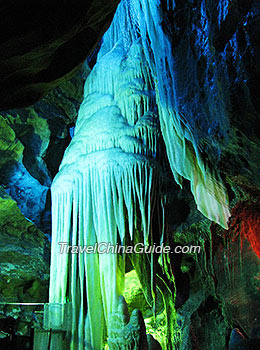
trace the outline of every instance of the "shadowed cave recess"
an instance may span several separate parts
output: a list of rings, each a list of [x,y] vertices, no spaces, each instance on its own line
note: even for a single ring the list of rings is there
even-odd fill
[[[47,1],[43,3],[3,0],[0,5],[0,252],[0,349],[68,350],[211,350],[260,349],[260,210],[259,29],[260,4],[255,0],[180,0],[62,1]],[[127,252],[85,251],[99,244],[129,247]],[[132,249],[136,247],[170,247],[168,252],[156,250],[139,253]]]

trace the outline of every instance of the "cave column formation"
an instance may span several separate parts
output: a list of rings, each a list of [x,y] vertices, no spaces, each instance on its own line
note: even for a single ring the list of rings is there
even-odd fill
[[[210,219],[226,228],[229,215],[226,194],[220,180],[207,169],[203,163],[189,127],[178,111],[174,91],[174,63],[171,51],[171,43],[160,26],[161,17],[159,1],[140,0],[124,1],[120,3],[110,28],[104,36],[96,64],[85,82],[84,100],[80,108],[74,136],[66,151],[58,173],[52,185],[52,246],[50,292],[50,304],[72,302],[71,330],[68,334],[71,349],[86,349],[99,350],[103,348],[105,338],[110,335],[113,315],[118,306],[120,295],[123,295],[125,267],[124,256],[119,254],[60,254],[60,242],[82,246],[105,242],[115,245],[124,244],[127,233],[132,239],[138,227],[142,230],[144,243],[148,243],[160,169],[158,162],[158,139],[161,131],[166,147],[167,153],[173,174],[177,183],[181,185],[182,178],[188,179],[199,210]]]

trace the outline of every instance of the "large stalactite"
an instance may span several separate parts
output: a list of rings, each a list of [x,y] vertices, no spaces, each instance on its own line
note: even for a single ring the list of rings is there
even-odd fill
[[[59,254],[59,242],[67,242],[71,244],[92,245],[96,243],[109,242],[113,245],[125,243],[126,230],[132,238],[138,226],[137,220],[140,219],[145,244],[148,239],[158,177],[158,166],[156,159],[159,131],[150,72],[143,50],[140,39],[136,38],[126,46],[122,39],[111,43],[105,38],[96,66],[86,81],[85,98],[80,110],[73,140],[66,152],[58,174],[52,186],[53,219],[52,266],[50,290],[50,303],[64,303],[68,298],[73,304],[72,328],[72,348],[83,348],[84,340],[89,348],[102,349],[107,328],[109,337],[112,313],[117,309],[118,299],[124,288],[124,258],[116,254],[91,254],[75,256],[69,261],[68,256]],[[106,52],[106,43],[112,44],[112,48]],[[87,309],[83,300],[87,294]]]
[[[52,200],[53,230],[50,290],[50,303],[72,303],[72,319],[70,349],[86,349],[100,350],[103,346],[106,336],[110,337],[113,323],[113,315],[117,310],[120,297],[124,292],[124,256],[117,254],[60,254],[59,243],[66,242],[70,245],[92,245],[103,242],[124,244],[128,233],[133,240],[136,230],[142,230],[145,245],[149,241],[153,211],[157,198],[160,169],[158,160],[159,148],[158,140],[161,132],[165,144],[168,157],[175,180],[180,186],[183,178],[188,179],[199,210],[210,219],[226,228],[229,215],[227,196],[216,171],[212,172],[203,162],[190,127],[178,109],[175,99],[174,74],[174,62],[171,51],[171,43],[161,27],[161,10],[158,1],[140,0],[129,1],[125,0],[120,3],[112,24],[104,36],[95,66],[86,81],[84,99],[80,109],[73,139],[65,153],[59,172],[52,186]]]

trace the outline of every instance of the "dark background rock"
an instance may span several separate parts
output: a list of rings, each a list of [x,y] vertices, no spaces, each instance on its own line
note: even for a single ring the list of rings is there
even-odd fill
[[[71,77],[93,50],[110,23],[119,0],[100,1],[55,1],[47,0],[43,2],[28,0],[3,0],[0,5],[0,14],[1,18],[0,27],[0,110],[27,106],[36,102],[56,86],[63,82],[65,78]]]

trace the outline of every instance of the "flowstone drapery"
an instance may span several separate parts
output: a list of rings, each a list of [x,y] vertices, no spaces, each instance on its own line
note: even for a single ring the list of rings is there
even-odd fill
[[[141,227],[145,244],[147,243],[151,228],[151,218],[156,197],[159,172],[158,157],[158,140],[160,128],[164,139],[169,160],[176,181],[181,184],[181,177],[189,179],[198,208],[209,218],[225,226],[229,215],[225,191],[219,182],[206,168],[202,162],[190,129],[176,109],[174,94],[174,75],[169,42],[160,25],[160,9],[158,1],[142,0],[125,1],[121,2],[111,26],[105,35],[95,66],[86,81],[84,99],[80,109],[73,139],[65,153],[59,172],[52,185],[53,220],[50,295],[50,303],[72,303],[72,323],[71,330],[68,334],[71,349],[86,349],[99,350],[103,348],[105,337],[110,335],[113,315],[124,289],[124,256],[119,254],[60,254],[60,242],[84,246],[104,242],[124,244],[127,233],[132,239],[136,229]]]
[[[59,242],[66,242],[70,245],[92,245],[96,243],[109,242],[113,245],[117,243],[124,244],[127,231],[132,238],[137,225],[137,220],[141,220],[144,242],[148,242],[151,218],[157,180],[158,166],[156,159],[158,132],[158,119],[155,113],[155,104],[148,65],[145,58],[140,39],[135,39],[127,51],[122,40],[117,40],[106,55],[101,51],[96,65],[86,82],[84,101],[80,109],[73,140],[67,150],[52,187],[53,219],[53,232],[50,295],[50,303],[59,303],[72,302],[72,324],[71,349],[102,349],[106,331],[109,338],[111,319],[114,310],[116,310],[119,296],[123,294],[124,284],[124,257],[119,254],[77,254],[70,256],[60,253]]]

